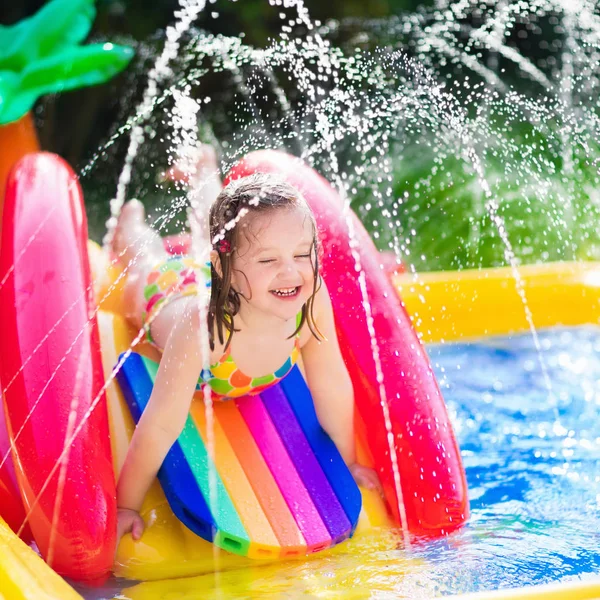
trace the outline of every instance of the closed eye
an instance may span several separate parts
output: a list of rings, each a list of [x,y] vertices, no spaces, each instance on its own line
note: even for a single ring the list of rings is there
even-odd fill
[[[297,255],[296,258],[310,258],[311,254],[309,253],[307,254]]]
[[[257,261],[262,264],[268,264],[276,261],[274,260],[276,259],[265,259]]]

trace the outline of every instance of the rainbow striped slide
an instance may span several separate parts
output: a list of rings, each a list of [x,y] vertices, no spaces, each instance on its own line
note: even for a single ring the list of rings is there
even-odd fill
[[[361,494],[336,447],[319,425],[309,391],[297,365],[282,382],[257,395],[214,404],[214,454],[208,451],[205,408],[200,396],[194,399],[184,430],[168,454],[157,476],[173,512],[193,532],[227,551],[252,558],[273,558],[308,554],[330,547],[351,536],[356,526],[361,508]],[[132,352],[118,373],[117,378],[134,420],[138,421],[149,399],[159,363]]]

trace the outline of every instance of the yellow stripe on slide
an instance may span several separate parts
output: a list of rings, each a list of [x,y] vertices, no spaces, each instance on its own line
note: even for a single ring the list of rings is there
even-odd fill
[[[0,517],[0,600],[83,600],[81,596],[58,575],[30,548],[15,535]]]
[[[128,448],[135,426],[116,380],[113,380],[106,390],[107,404],[111,437],[111,441],[114,469],[117,478],[127,453]],[[112,313],[102,311],[98,311],[97,317],[102,353],[104,375],[107,382],[111,376],[112,372],[118,361],[119,354],[129,349],[133,338],[124,319]]]

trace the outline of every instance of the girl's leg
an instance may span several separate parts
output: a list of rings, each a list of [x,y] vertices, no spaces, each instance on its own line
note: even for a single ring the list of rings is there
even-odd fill
[[[134,199],[124,205],[115,232],[113,247],[113,252],[118,256],[127,276],[124,291],[124,303],[126,307],[126,318],[132,322],[136,327],[142,327],[142,316],[145,306],[144,289],[146,285],[148,275],[153,267],[166,260],[169,256],[164,247],[160,235],[146,223],[144,207],[140,201]]]
[[[142,269],[148,261],[155,264],[168,256],[161,238],[157,232],[146,223],[144,206],[138,199],[132,199],[124,205],[116,227],[113,245],[113,250],[118,257],[123,267],[133,271]]]
[[[165,249],[160,235],[146,223],[144,207],[138,200],[132,200],[124,206],[115,231],[113,250],[119,257],[124,269],[127,269],[127,278],[124,290],[124,303],[127,308],[126,318],[139,328],[145,325],[142,321],[142,316],[146,308],[147,301],[144,294],[150,272],[158,265],[166,261],[170,256]],[[160,348],[164,348],[170,333],[176,321],[180,319],[185,311],[192,310],[199,300],[194,296],[172,298],[171,302],[166,302],[155,315],[150,325],[153,342]]]

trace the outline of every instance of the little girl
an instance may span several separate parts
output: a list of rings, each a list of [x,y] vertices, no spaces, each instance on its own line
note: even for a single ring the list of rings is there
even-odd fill
[[[169,257],[157,232],[148,227],[141,202],[133,200],[124,206],[112,245],[129,272],[125,293],[131,318],[137,326],[146,326],[150,340],[163,352],[151,397],[134,433],[117,486],[118,518],[118,538],[131,531],[134,539],[139,539],[145,525],[139,514],[142,502],[166,455],[182,431],[197,384],[209,386],[216,401],[256,393],[282,379],[300,358],[320,423],[336,445],[358,484],[369,489],[380,487],[374,471],[356,463],[353,420],[353,388],[337,341],[331,302],[325,285],[319,274],[317,229],[313,213],[297,190],[272,175],[258,174],[234,181],[221,191],[210,208],[209,223],[212,248],[209,267],[195,264],[191,257]],[[198,285],[211,285],[208,311],[201,309],[198,300]],[[208,344],[201,344],[202,315],[208,314]],[[226,379],[222,377],[224,361],[228,361]],[[202,369],[205,364],[211,364],[210,373]],[[203,355],[203,347],[209,347],[209,356]]]

